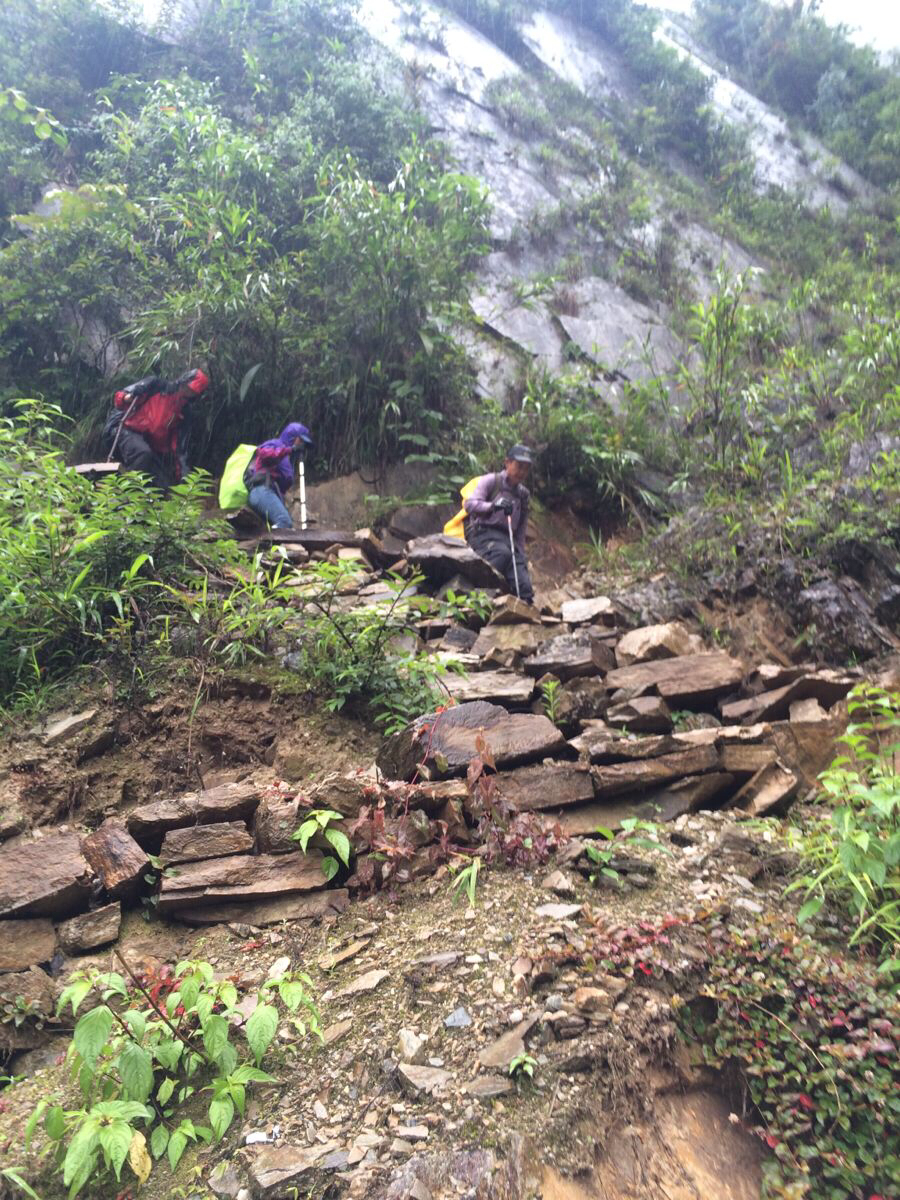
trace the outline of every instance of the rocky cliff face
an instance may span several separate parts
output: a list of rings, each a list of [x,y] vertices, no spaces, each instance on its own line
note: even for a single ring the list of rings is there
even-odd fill
[[[399,63],[436,135],[446,142],[461,170],[482,179],[491,197],[493,252],[483,262],[472,301],[479,332],[465,335],[477,362],[480,389],[512,401],[522,366],[534,362],[555,371],[571,356],[593,361],[613,402],[620,382],[668,372],[679,353],[666,294],[654,295],[623,270],[623,262],[659,263],[664,256],[679,288],[705,296],[720,262],[733,272],[764,265],[740,245],[672,205],[672,193],[660,174],[630,163],[639,183],[639,201],[622,213],[613,202],[622,193],[621,166],[601,119],[613,107],[639,107],[641,102],[627,62],[589,30],[557,14],[538,9],[518,27],[516,57],[449,11],[427,3],[404,4],[396,0],[362,0],[357,17],[375,41]],[[773,185],[802,196],[809,205],[838,211],[871,197],[870,185],[809,136],[792,134],[783,119],[711,66],[677,17],[666,17],[656,34],[712,80],[711,102],[721,116],[747,135],[754,158],[755,184],[761,192]],[[581,95],[585,112],[597,115],[593,137],[590,122],[553,124],[558,107],[546,101],[563,91],[572,107],[573,92]],[[667,165],[683,173],[686,167],[674,159]]]

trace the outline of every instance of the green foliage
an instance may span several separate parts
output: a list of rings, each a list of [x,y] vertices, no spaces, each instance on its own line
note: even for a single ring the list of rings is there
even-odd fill
[[[350,866],[351,844],[346,833],[333,827],[334,823],[344,819],[341,813],[326,809],[312,809],[292,836],[299,844],[301,851],[305,854],[311,839],[319,834],[333,851],[336,856],[328,855],[322,860],[322,868],[326,878],[331,880],[337,873],[342,863],[345,868]]]
[[[545,714],[550,721],[556,724],[559,716],[560,694],[561,684],[558,679],[553,678],[546,680],[540,684],[542,696],[542,704]]]
[[[51,1153],[72,1198],[111,1172],[119,1182],[126,1160],[141,1185],[152,1171],[152,1158],[166,1157],[173,1173],[189,1143],[220,1141],[238,1114],[244,1115],[248,1085],[277,1081],[259,1067],[273,1041],[279,1020],[278,999],[300,1036],[319,1031],[318,1014],[309,994],[309,978],[302,973],[265,980],[257,995],[257,1004],[244,1026],[245,1043],[233,1040],[235,1027],[230,1018],[237,1012],[238,990],[230,980],[216,980],[212,967],[204,961],[179,962],[173,975],[161,978],[149,989],[130,990],[122,975],[92,971],[75,973],[59,998],[59,1012],[70,1006],[74,1016],[90,996],[98,1003],[77,1018],[70,1058],[84,1104],[78,1109],[63,1109],[52,1097],[40,1100],[25,1129],[26,1148],[40,1123],[46,1136],[44,1153]],[[197,1124],[182,1113],[189,1101],[195,1109],[201,1101],[210,1124]],[[249,1053],[255,1064],[240,1061]]]
[[[11,1166],[9,1167],[0,1168],[0,1180],[5,1182],[14,1186],[32,1200],[40,1200],[40,1196],[29,1184],[23,1176],[20,1169],[16,1167]]]
[[[339,599],[355,571],[351,563],[322,563],[303,569],[304,586],[295,589],[299,620],[296,650],[288,656],[285,663],[305,680],[310,688],[326,698],[326,707],[335,712],[350,704],[367,706],[386,733],[394,732],[425,712],[432,711],[441,698],[438,681],[448,668],[417,649],[411,625],[431,602],[416,595],[422,577],[391,578],[385,599],[345,611]]]
[[[96,487],[66,466],[61,453],[66,441],[53,427],[63,423],[59,411],[33,401],[18,401],[11,415],[0,419],[0,679],[7,709],[32,697],[35,689],[60,678],[77,665],[114,649],[128,657],[147,640],[150,621],[165,608],[169,593],[162,583],[184,584],[198,564],[213,567],[224,560],[224,546],[194,541],[199,530],[216,531],[203,517],[202,504],[209,491],[207,482],[196,474],[163,498],[135,474],[109,478]]]
[[[538,1064],[536,1059],[531,1055],[526,1052],[524,1052],[515,1056],[510,1062],[508,1070],[508,1074],[516,1080],[520,1080],[526,1078],[530,1080],[533,1079],[534,1073]]]
[[[898,1049],[896,1025],[884,1016],[888,1000],[886,987],[866,966],[848,960],[793,930],[772,925],[745,930],[724,929],[710,947],[710,967],[700,1002],[679,1009],[681,1025],[688,1037],[701,1040],[706,1061],[715,1068],[738,1067],[752,1108],[753,1129],[774,1153],[763,1165],[764,1200],[831,1200],[892,1195],[900,1168],[900,1106],[892,1073]]]
[[[760,0],[699,0],[695,10],[702,34],[754,94],[802,121],[825,140],[829,147],[880,186],[890,186],[898,181],[900,110],[900,79],[895,64],[882,66],[873,48],[853,45],[845,26],[831,27],[816,11],[816,4],[782,5]]]
[[[617,848],[640,849],[668,852],[668,848],[659,841],[657,823],[637,818],[626,818],[621,821],[621,831],[618,836],[610,828],[599,826],[594,833],[606,842],[599,846],[593,841],[586,841],[585,852],[589,861],[598,867],[599,871],[588,876],[591,883],[596,883],[599,875],[619,886],[622,882],[621,874],[615,862]]]
[[[466,865],[453,868],[454,872],[450,885],[455,901],[464,895],[467,899],[469,907],[474,907],[476,898],[476,892],[479,874],[482,864],[481,858],[476,856]]]
[[[805,873],[788,887],[788,891],[802,890],[805,901],[797,917],[801,923],[824,911],[848,917],[857,925],[849,944],[873,944],[882,960],[884,970],[900,973],[897,944],[900,939],[900,778],[896,766],[900,745],[900,697],[873,685],[859,684],[847,700],[851,720],[846,733],[839,739],[847,748],[820,777],[823,805],[829,809],[799,831],[796,842],[801,854]]]

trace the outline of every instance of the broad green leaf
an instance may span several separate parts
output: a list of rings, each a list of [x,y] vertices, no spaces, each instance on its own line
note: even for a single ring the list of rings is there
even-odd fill
[[[157,1091],[157,1100],[161,1105],[165,1105],[170,1098],[174,1090],[175,1084],[175,1079],[168,1075],[160,1085]]]
[[[71,1003],[72,1013],[76,1014],[79,1007],[91,989],[91,982],[87,980],[79,980],[69,984],[62,992],[57,1007],[57,1014],[61,1013],[67,1003]]]
[[[179,988],[181,997],[181,1002],[187,1011],[193,1009],[197,1002],[200,992],[200,981],[194,977],[188,977],[182,981]]]
[[[50,1139],[55,1141],[60,1140],[65,1133],[66,1125],[64,1111],[61,1106],[55,1105],[47,1110],[44,1120],[44,1129]]]
[[[231,1077],[232,1081],[243,1084],[254,1082],[272,1083],[277,1082],[277,1078],[260,1069],[247,1064],[242,1064]]]
[[[123,1014],[123,1019],[137,1042],[143,1042],[146,1031],[146,1014],[137,1010],[132,1009],[127,1011]]]
[[[278,988],[281,999],[290,1012],[294,1012],[304,1000],[306,996],[306,990],[302,982],[294,980],[282,980]]]
[[[168,1070],[174,1070],[185,1048],[181,1041],[172,1038],[161,1040],[153,1049],[154,1056],[161,1065]]]
[[[218,1059],[227,1045],[229,1037],[229,1025],[225,1018],[218,1014],[213,1014],[207,1018],[203,1026],[203,1040],[205,1048],[212,1058]]]
[[[152,1092],[154,1080],[152,1058],[148,1051],[135,1043],[129,1043],[122,1051],[118,1060],[118,1068],[127,1098],[139,1101],[145,1101]]]
[[[325,830],[324,836],[334,849],[342,863],[346,866],[349,866],[349,861],[351,849],[350,841],[346,834],[339,830],[331,828]]]
[[[799,923],[803,923],[820,911],[823,901],[821,897],[813,897],[805,902],[797,914],[797,919]]]
[[[327,856],[322,859],[321,868],[326,881],[329,881],[336,876],[340,868],[338,860],[331,856]]]
[[[24,1145],[27,1151],[29,1147],[30,1141],[43,1113],[47,1108],[49,1102],[45,1099],[40,1099],[26,1122],[24,1133]]]
[[[12,1167],[8,1167],[0,1170],[0,1179],[4,1178],[12,1182],[32,1200],[42,1200],[38,1194],[24,1178],[16,1168]]]
[[[318,830],[319,826],[315,820],[308,820],[303,822],[298,830],[292,835],[292,839],[298,841],[302,851],[306,853],[308,843],[311,838]]]
[[[234,1105],[230,1097],[224,1096],[212,1101],[209,1107],[209,1121],[217,1141],[221,1140],[233,1120],[234,1112]]]
[[[182,1156],[187,1144],[187,1138],[183,1132],[176,1130],[169,1138],[166,1150],[169,1163],[174,1173]]]
[[[128,1155],[134,1132],[126,1121],[115,1121],[108,1125],[102,1125],[99,1131],[99,1140],[108,1162],[115,1174],[117,1181],[120,1177],[121,1169]]]
[[[99,1151],[98,1122],[89,1118],[75,1134],[70,1143],[63,1164],[63,1181],[66,1186],[71,1186],[70,1195],[75,1195],[93,1169]]]
[[[94,1063],[107,1041],[113,1021],[113,1014],[106,1005],[101,1005],[84,1014],[77,1022],[74,1033],[74,1044],[77,1051],[88,1064]]]
[[[153,1157],[158,1159],[165,1152],[169,1139],[169,1132],[166,1126],[161,1124],[155,1126],[151,1132],[150,1141],[150,1147]]]
[[[247,1040],[258,1066],[276,1033],[278,1017],[276,1008],[272,1005],[259,1003],[248,1020],[245,1029]]]

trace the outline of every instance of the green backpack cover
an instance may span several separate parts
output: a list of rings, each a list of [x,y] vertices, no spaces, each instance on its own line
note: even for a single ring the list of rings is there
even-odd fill
[[[255,444],[240,444],[226,461],[220,483],[218,497],[220,510],[239,509],[247,503],[248,493],[243,478],[245,470],[257,448]]]

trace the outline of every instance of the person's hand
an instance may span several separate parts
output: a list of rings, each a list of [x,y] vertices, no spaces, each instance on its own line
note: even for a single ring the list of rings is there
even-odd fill
[[[512,514],[514,507],[513,501],[509,498],[505,496],[501,496],[494,500],[492,507],[494,510],[501,511],[508,516]]]

